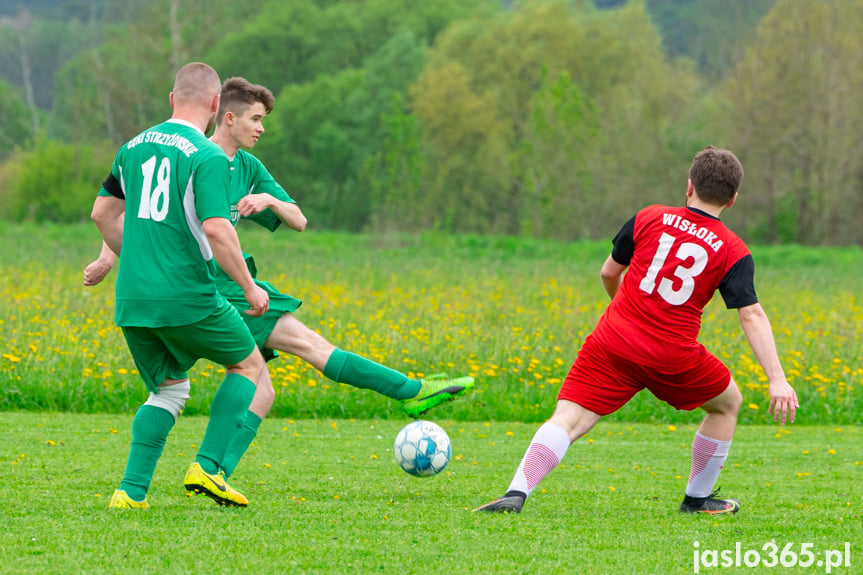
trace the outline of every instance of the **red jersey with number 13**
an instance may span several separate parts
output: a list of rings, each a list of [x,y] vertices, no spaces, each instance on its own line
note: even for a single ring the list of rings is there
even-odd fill
[[[617,354],[658,370],[672,372],[685,365],[693,365],[706,350],[697,341],[703,309],[720,287],[728,307],[741,307],[757,302],[753,286],[751,257],[745,244],[718,219],[702,211],[688,208],[654,205],[640,210],[631,223],[631,237],[617,243],[621,235],[630,231],[625,227],[615,240],[615,248],[612,257],[622,265],[629,265],[620,288],[592,333],[598,343]],[[728,281],[727,276],[734,275],[734,281]]]

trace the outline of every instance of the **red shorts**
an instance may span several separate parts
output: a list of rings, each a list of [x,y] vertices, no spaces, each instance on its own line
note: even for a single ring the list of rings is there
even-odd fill
[[[618,356],[594,343],[589,335],[565,379],[557,398],[572,401],[599,415],[611,414],[627,403],[637,393],[647,387],[657,398],[680,410],[692,410],[725,391],[731,380],[730,373],[724,364],[702,346],[690,364],[680,370],[666,373],[640,365],[632,360]]]

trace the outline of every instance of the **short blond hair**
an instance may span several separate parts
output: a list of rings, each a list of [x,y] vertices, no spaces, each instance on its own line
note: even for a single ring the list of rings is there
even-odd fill
[[[174,101],[181,103],[209,103],[213,97],[219,94],[221,89],[220,79],[216,71],[208,65],[200,62],[192,62],[183,66],[176,74],[173,89]]]

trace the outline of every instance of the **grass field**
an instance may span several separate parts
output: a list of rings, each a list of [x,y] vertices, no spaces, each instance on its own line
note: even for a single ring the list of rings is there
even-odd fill
[[[542,483],[520,516],[484,516],[469,510],[503,493],[536,427],[552,410],[559,383],[608,301],[597,279],[609,242],[558,243],[504,238],[436,235],[377,237],[328,233],[278,234],[241,230],[244,249],[256,255],[261,276],[305,301],[297,317],[339,346],[418,377],[440,371],[477,377],[474,395],[440,407],[427,416],[446,428],[453,442],[453,459],[443,474],[422,480],[403,473],[394,462],[391,443],[406,419],[394,401],[330,381],[292,357],[269,363],[277,391],[276,407],[232,480],[252,500],[249,509],[224,509],[185,494],[180,482],[206,426],[205,412],[221,377],[218,368],[201,361],[192,371],[193,396],[170,438],[149,496],[153,509],[143,513],[108,513],[107,501],[120,479],[128,450],[132,413],[146,396],[113,318],[113,275],[97,289],[81,287],[81,270],[99,251],[93,226],[0,225],[0,438],[0,573],[430,573],[692,573],[698,555],[701,572],[822,573],[847,543],[849,566],[830,567],[833,573],[860,573],[863,482],[860,417],[863,410],[863,348],[860,274],[863,250],[755,247],[758,295],[771,318],[784,367],[802,402],[797,424],[781,428],[769,423],[764,377],[742,335],[735,315],[715,300],[706,310],[701,340],[729,366],[745,396],[740,428],[719,482],[724,493],[742,499],[742,513],[721,519],[677,514],[690,464],[689,447],[699,414],[676,412],[643,393],[573,446],[561,466]],[[722,567],[710,561],[739,547],[769,561],[811,550],[811,567]]]
[[[446,408],[444,416],[459,420],[543,421],[553,405],[557,391],[583,339],[608,303],[597,273],[609,250],[609,242],[560,243],[506,238],[434,235],[379,237],[323,233],[267,233],[251,228],[240,232],[245,249],[256,256],[261,277],[305,301],[296,316],[337,345],[417,377],[436,372],[474,375],[478,392],[469,400]],[[0,409],[133,413],[145,394],[120,332],[113,323],[113,273],[102,286],[87,289],[81,286],[82,269],[98,253],[99,239],[92,226],[0,226],[4,257],[0,263]],[[795,247],[764,247],[755,249],[758,294],[773,323],[781,359],[801,400],[800,423],[856,424],[863,409],[863,345],[860,271],[863,267],[861,249],[818,249]],[[295,357],[284,357],[269,364],[278,393],[272,415],[293,418],[346,417],[390,419],[400,417],[399,408],[385,398],[330,382]],[[735,312],[725,310],[718,296],[706,309],[701,340],[728,365],[744,394],[743,423],[767,423],[766,379],[742,335]],[[701,416],[677,412],[656,402],[649,394],[641,394],[612,419],[661,423],[693,423]],[[201,361],[192,371],[193,396],[187,405],[186,414],[204,413],[221,376],[218,367]]]
[[[143,512],[108,512],[107,501],[120,478],[130,438],[130,415],[3,413],[0,430],[5,446],[0,457],[0,496],[3,500],[0,557],[1,573],[374,573],[638,573],[659,574],[692,573],[695,541],[701,550],[758,550],[767,562],[770,542],[798,553],[805,542],[822,562],[826,552],[850,546],[851,567],[833,568],[832,573],[859,573],[863,563],[861,526],[863,498],[862,428],[824,426],[741,426],[720,481],[724,493],[741,498],[742,512],[730,517],[680,516],[676,511],[686,483],[693,426],[603,423],[571,447],[562,465],[544,480],[520,515],[478,515],[469,510],[503,493],[536,424],[437,420],[451,436],[454,456],[442,475],[420,479],[400,471],[393,458],[392,442],[403,421],[266,419],[256,442],[233,477],[252,502],[247,509],[220,508],[204,497],[187,497],[181,481],[206,425],[205,417],[182,417],[171,435],[150,491],[151,510]],[[808,569],[741,568],[748,573],[825,573],[814,565]],[[702,574],[740,570],[701,567]]]

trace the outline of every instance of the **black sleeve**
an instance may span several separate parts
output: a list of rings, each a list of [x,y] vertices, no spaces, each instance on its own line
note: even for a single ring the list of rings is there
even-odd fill
[[[125,200],[125,195],[119,182],[114,176],[113,173],[109,173],[108,177],[105,180],[102,185],[103,189],[104,189],[113,196]]]
[[[747,255],[735,263],[724,276],[718,287],[720,293],[723,298],[728,309],[738,309],[758,302],[754,284],[754,262],[751,255]]]
[[[628,220],[613,239],[613,247],[611,255],[615,262],[625,266],[629,265],[634,252],[634,228],[636,216]]]

